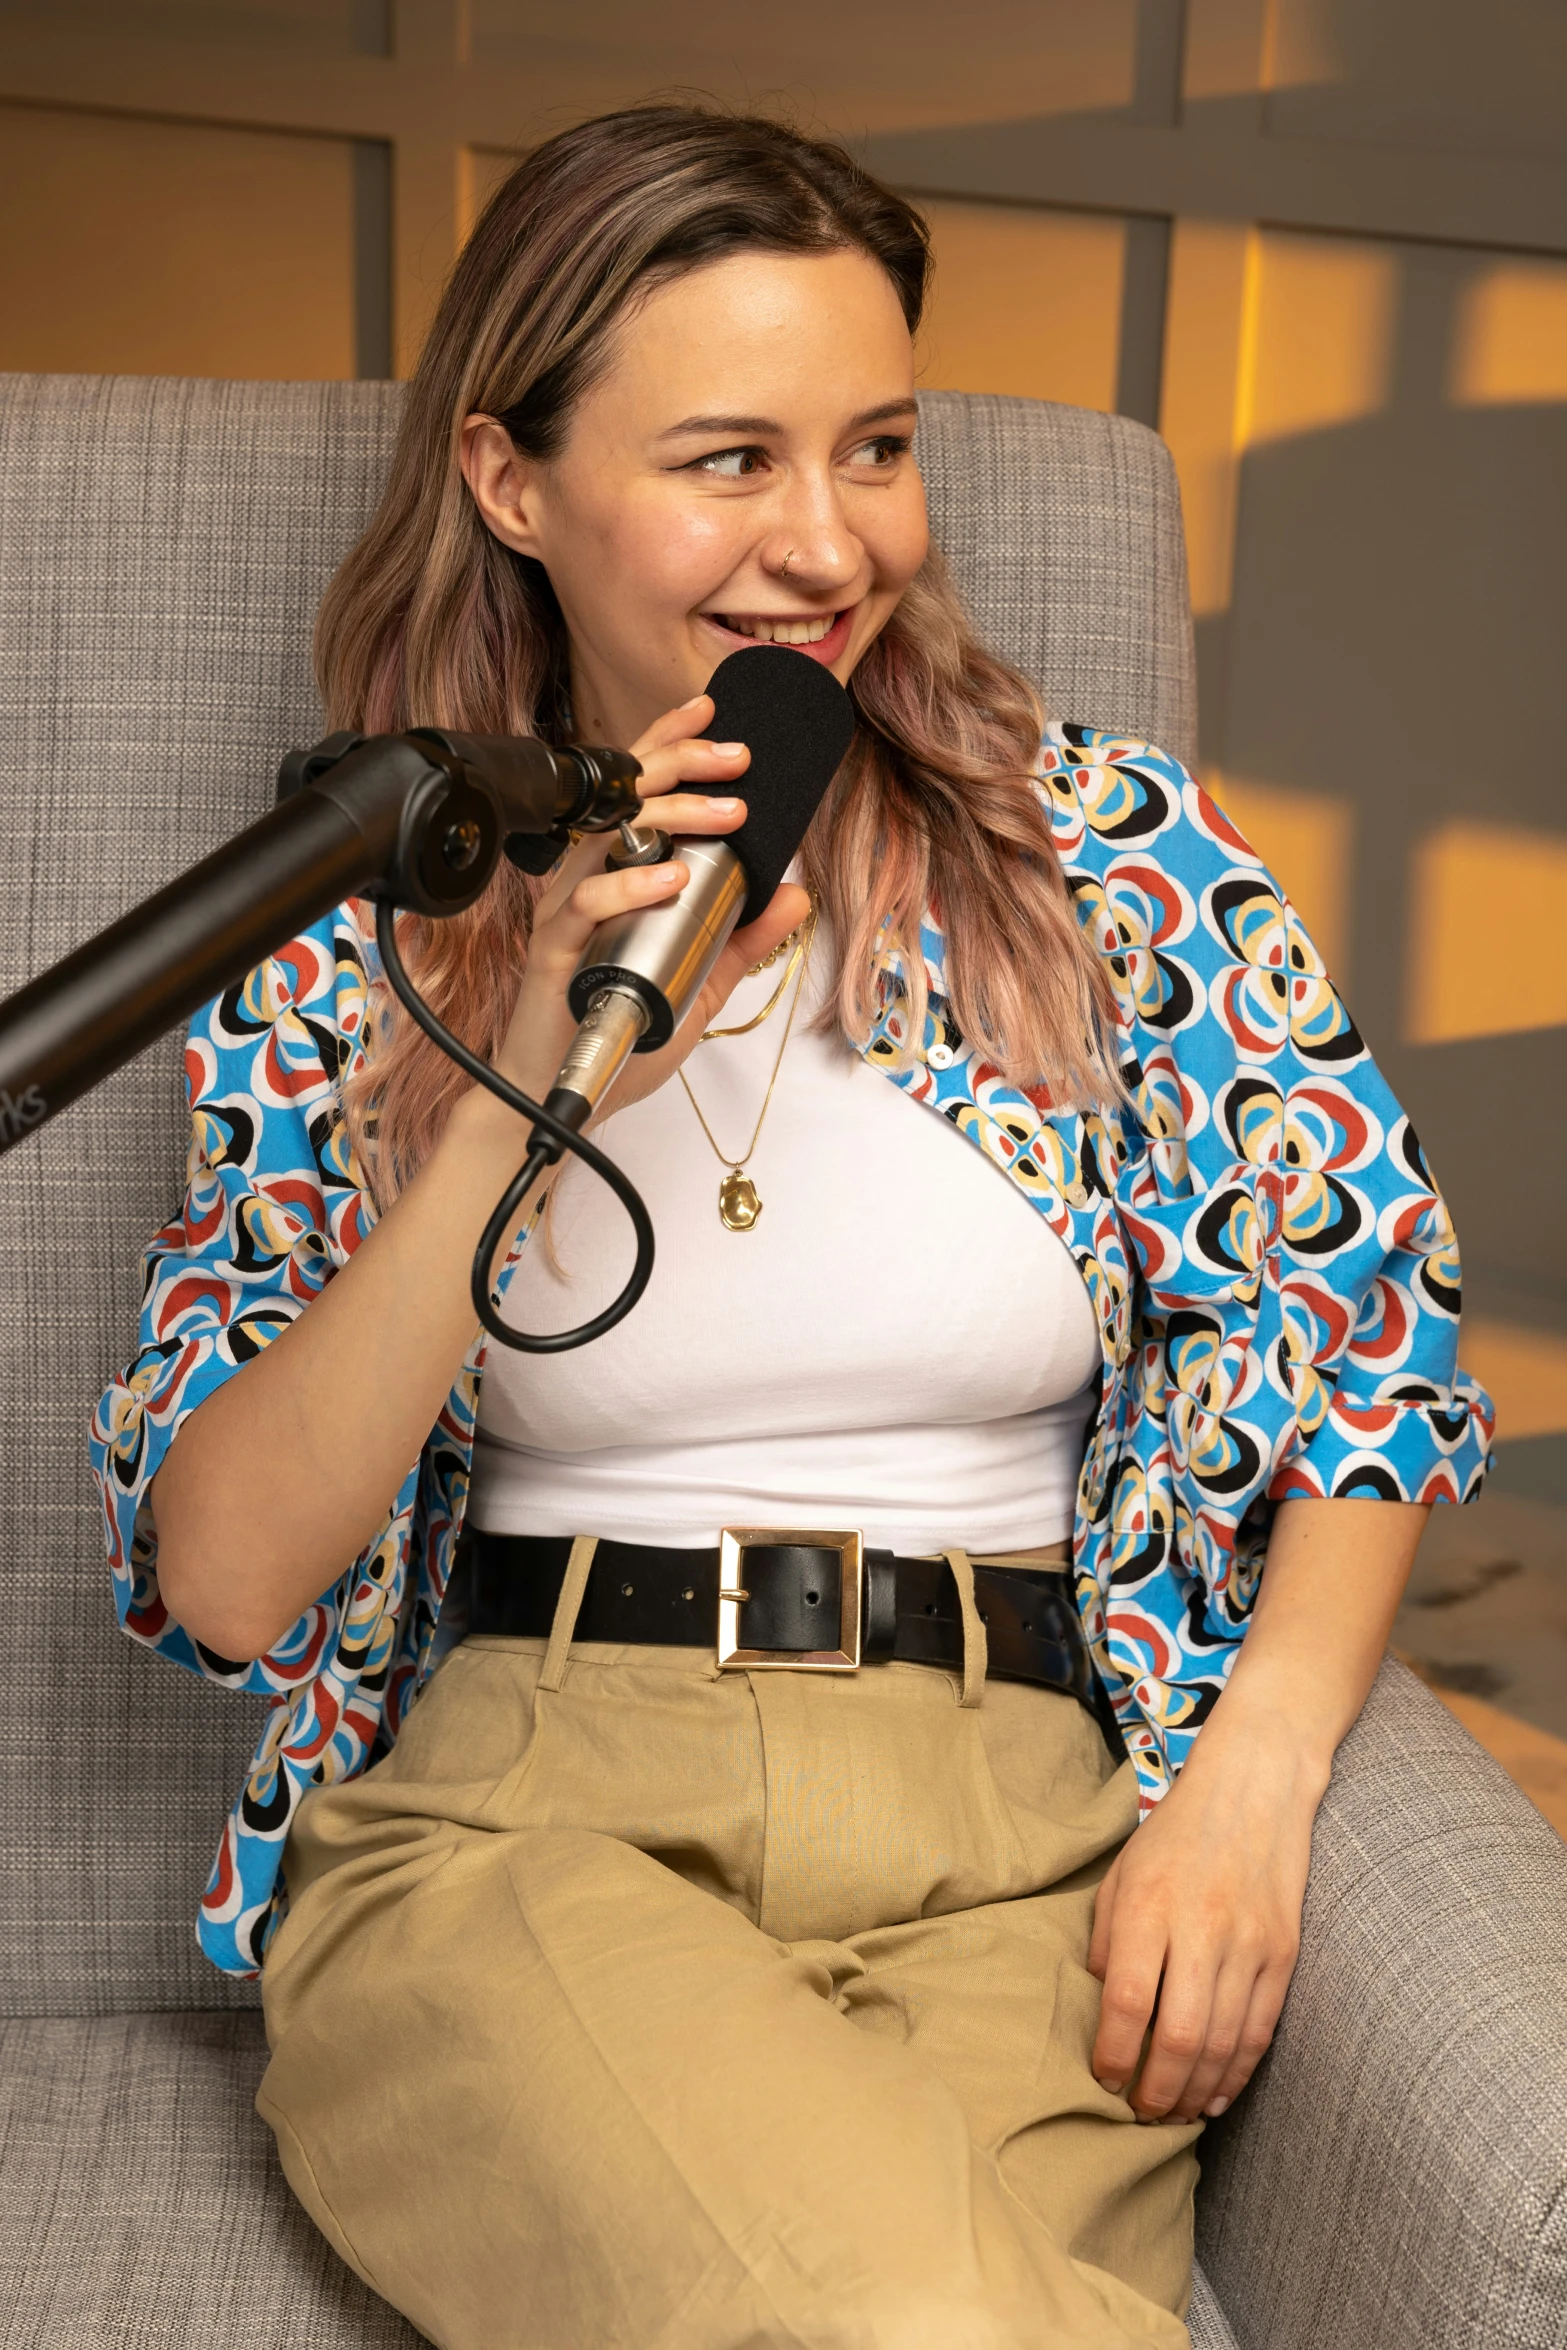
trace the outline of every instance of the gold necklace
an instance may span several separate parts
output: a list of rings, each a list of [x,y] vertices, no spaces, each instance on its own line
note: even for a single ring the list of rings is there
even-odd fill
[[[805,884],[809,902],[807,916],[755,965],[749,967],[746,976],[757,976],[802,942],[807,943],[815,927],[818,909],[815,893]]]
[[[746,977],[758,976],[784,955],[789,958],[779,982],[763,1008],[746,1022],[732,1026],[711,1028],[703,1032],[700,1042],[747,1035],[765,1022],[777,1007],[814,939],[817,912],[814,900],[806,918],[756,965],[748,969]]]
[[[704,1134],[720,1163],[728,1169],[719,1186],[718,1208],[721,1221],[729,1231],[750,1231],[758,1221],[764,1206],[753,1182],[743,1171],[757,1144],[771,1101],[808,972],[812,939],[804,937],[796,958],[791,959],[790,970],[799,962],[799,977],[764,1100],[746,1151],[732,1161],[720,1148],[690,1086],[683,1067],[677,1072]]]

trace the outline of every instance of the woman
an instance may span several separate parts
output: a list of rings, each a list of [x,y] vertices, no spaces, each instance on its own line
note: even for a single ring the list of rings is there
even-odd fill
[[[851,689],[860,727],[789,883],[730,947],[675,1042],[628,1065],[601,1136],[646,1194],[661,1241],[653,1287],[633,1317],[584,1353],[539,1359],[475,1343],[468,1263],[526,1131],[385,1008],[366,910],[347,905],[196,1020],[188,1062],[196,1141],[186,1213],[153,1243],[142,1354],[102,1405],[96,1443],[126,1629],[205,1675],[277,1700],[202,1908],[202,1941],[222,1967],[261,1974],[273,2059],[259,2098],[296,2191],[345,2258],[441,2344],[1178,2344],[1189,2281],[1196,2135],[1244,2085],[1270,2037],[1294,1961],[1314,1810],[1376,1668],[1427,1506],[1478,1486],[1489,1407],[1456,1370],[1457,1262],[1443,1204],[1309,941],[1245,842],[1171,759],[1039,718],[1024,682],[978,646],[926,537],[911,392],[928,253],[917,215],[833,150],[764,123],[655,107],[584,125],[535,152],[498,193],[461,259],[422,360],[383,508],[326,598],[319,658],[334,725],[445,724],[633,744],[653,824],[720,834],[742,821],[746,746],[705,740],[711,670],[758,638],[793,642]],[[572,1033],[565,983],[597,922],[680,890],[680,861],[614,872],[586,839],[538,886],[507,869],[471,915],[403,931],[422,992],[523,1088],[542,1094]],[[810,1670],[808,1635],[773,1640],[785,1670],[721,1671],[696,1596],[726,1526],[774,1533],[739,1569],[804,1619],[860,1536],[933,1659]],[[569,1166],[504,1288],[515,1323],[576,1320],[620,1286],[625,1228],[590,1176]],[[1037,1626],[1072,1572],[1079,1629],[1036,1671]]]

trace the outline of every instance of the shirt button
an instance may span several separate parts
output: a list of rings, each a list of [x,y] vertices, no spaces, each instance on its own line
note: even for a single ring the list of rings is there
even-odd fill
[[[953,1066],[956,1056],[952,1048],[943,1043],[938,1043],[931,1046],[926,1055],[928,1065],[939,1070],[943,1070]]]

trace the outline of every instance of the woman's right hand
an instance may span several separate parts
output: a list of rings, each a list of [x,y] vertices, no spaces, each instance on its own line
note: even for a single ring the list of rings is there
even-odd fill
[[[604,865],[616,835],[586,835],[566,854],[539,903],[526,965],[509,1029],[495,1063],[500,1073],[538,1100],[548,1092],[579,1025],[566,1003],[568,986],[594,929],[614,916],[675,898],[689,879],[689,869],[678,858],[659,865],[607,872]],[[751,755],[745,745],[709,742],[699,731],[712,721],[713,703],[705,694],[661,717],[631,748],[642,766],[643,821],[671,835],[732,833],[747,815],[743,799],[680,791],[682,782],[721,787],[742,777]],[[810,902],[802,889],[784,884],[759,919],[732,935],[691,1012],[671,1042],[656,1053],[632,1056],[610,1096],[616,1109],[653,1091],[673,1074],[749,967],[764,957],[804,918]]]

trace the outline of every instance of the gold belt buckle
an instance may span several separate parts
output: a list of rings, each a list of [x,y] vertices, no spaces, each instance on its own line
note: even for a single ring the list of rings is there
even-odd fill
[[[724,1528],[721,1533],[716,1658],[719,1670],[797,1670],[849,1672],[860,1668],[863,1577],[863,1536],[859,1530],[810,1531],[793,1528]],[[749,1548],[769,1545],[812,1547],[837,1551],[840,1563],[840,1617],[838,1649],[801,1652],[747,1649],[740,1647],[740,1607],[750,1595],[744,1587],[744,1557]]]

